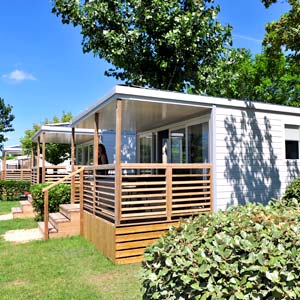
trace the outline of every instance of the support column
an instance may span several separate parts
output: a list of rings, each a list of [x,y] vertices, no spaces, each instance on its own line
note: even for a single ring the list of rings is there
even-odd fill
[[[93,204],[93,212],[95,215],[96,201],[96,192],[97,194],[96,188],[97,184],[96,183],[97,179],[96,175],[97,176],[96,166],[98,165],[99,144],[99,138],[98,134],[99,130],[99,117],[98,113],[95,113],[94,118],[94,155],[93,159],[94,171],[94,191],[93,195],[94,199]]]
[[[44,183],[46,178],[46,174],[45,161],[45,154],[46,140],[46,136],[45,131],[42,136],[42,158],[43,156],[42,163],[42,183]]]
[[[37,183],[41,183],[40,178],[40,136],[38,137],[37,146]]]
[[[2,178],[0,179],[5,180],[6,178],[6,151],[2,151]]]
[[[35,164],[34,148],[34,143],[32,143],[31,146],[31,168],[32,170]]]
[[[75,128],[73,127],[72,126],[71,144],[71,172],[73,173],[75,170]],[[75,178],[73,175],[71,178],[71,203],[74,203],[75,201]]]
[[[99,114],[97,113],[95,113],[94,120],[94,157],[93,162],[94,160],[94,165],[98,165],[99,163],[98,159],[99,153]]]
[[[121,219],[121,210],[122,186],[121,188],[122,180],[122,176],[121,171],[122,173],[121,164],[121,148],[122,126],[122,103],[121,99],[117,99],[116,104],[116,130],[115,151],[115,224],[119,226]]]

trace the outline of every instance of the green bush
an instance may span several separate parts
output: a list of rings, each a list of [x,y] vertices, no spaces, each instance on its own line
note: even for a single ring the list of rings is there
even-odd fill
[[[71,186],[68,184],[60,184],[56,186],[49,190],[49,213],[54,212],[58,212],[59,210],[59,205],[62,204],[70,203],[71,193]],[[44,194],[42,191],[42,189],[51,184],[49,183],[44,183],[40,184],[37,184],[32,186],[30,190],[32,195],[33,200],[32,204],[34,208],[37,213],[37,215],[36,219],[39,220],[43,220],[44,218]]]
[[[28,181],[14,180],[1,180],[0,183],[0,200],[5,201],[15,201],[20,199],[20,195],[30,190],[30,182]]]
[[[146,249],[143,265],[143,286],[144,292],[143,299],[166,299],[170,300],[199,299],[231,300],[238,299],[250,300],[257,299],[300,299],[300,216],[297,210],[293,208],[288,209],[250,204],[214,214],[207,214],[188,220],[178,228],[173,228],[155,244]]]
[[[285,192],[283,196],[279,201],[279,205],[280,204],[284,206],[287,206],[292,207],[290,206],[299,207],[300,205],[300,177],[299,177],[295,179],[286,187],[286,188]]]

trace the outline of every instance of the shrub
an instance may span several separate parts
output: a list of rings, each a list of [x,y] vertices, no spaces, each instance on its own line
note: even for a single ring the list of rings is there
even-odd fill
[[[254,204],[251,204],[224,212],[219,212],[215,214],[206,214],[189,220],[178,228],[173,228],[155,244],[146,249],[143,265],[143,286],[144,292],[143,299],[182,299],[216,299],[226,299],[230,300],[239,299],[300,299],[300,219],[299,212],[295,209],[274,208],[270,206],[266,207]]]
[[[28,192],[30,188],[30,182],[28,181],[14,180],[1,180],[0,183],[0,200],[5,201],[15,201],[20,199],[20,195],[24,193],[24,192]]]
[[[286,187],[286,188],[285,192],[283,196],[279,201],[279,205],[280,204],[284,206],[287,206],[292,207],[290,206],[299,207],[300,205],[300,177],[299,177],[295,179]]]
[[[59,205],[62,204],[70,203],[71,191],[71,186],[68,184],[60,184],[56,186],[49,190],[49,213],[54,212],[58,212],[59,210]],[[44,183],[40,184],[36,184],[31,187],[31,192],[33,200],[32,204],[34,208],[37,213],[37,215],[36,219],[39,220],[43,220],[44,218],[44,194],[42,191],[42,189],[51,184],[49,183]]]

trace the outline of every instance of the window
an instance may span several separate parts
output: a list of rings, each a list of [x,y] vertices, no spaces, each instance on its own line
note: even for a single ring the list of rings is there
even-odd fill
[[[285,125],[285,145],[286,159],[299,159],[299,136],[300,138],[299,131],[299,126],[289,125]]]
[[[201,163],[208,162],[208,123],[203,123],[201,124],[194,125],[188,127],[188,145],[189,153],[188,157],[189,159],[188,163]]]
[[[185,128],[180,129],[176,130],[175,130],[171,132],[171,162],[174,163],[185,163],[186,161],[186,151],[185,138],[186,140],[185,132]]]
[[[152,134],[150,134],[140,138],[139,143],[140,141],[140,162],[143,163],[151,163],[152,151]]]

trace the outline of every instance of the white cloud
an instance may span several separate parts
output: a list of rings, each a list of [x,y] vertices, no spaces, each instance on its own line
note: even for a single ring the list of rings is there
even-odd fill
[[[21,70],[16,69],[16,70],[13,71],[7,74],[2,75],[2,79],[7,80],[11,82],[16,83],[22,82],[28,80],[36,80],[36,78],[31,74]]]

